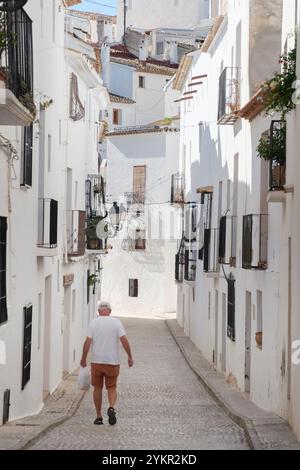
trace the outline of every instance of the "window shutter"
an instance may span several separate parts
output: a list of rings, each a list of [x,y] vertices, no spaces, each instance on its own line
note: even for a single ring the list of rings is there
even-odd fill
[[[3,425],[7,423],[9,420],[9,416],[10,398],[10,391],[11,390],[7,389],[4,391],[3,402],[3,418],[2,423]]]
[[[138,297],[138,279],[130,279],[129,282],[129,297]]]
[[[235,341],[235,280],[230,279],[226,282],[228,282],[228,316],[227,333],[228,337],[233,341]]]
[[[144,204],[145,202],[146,177],[146,166],[144,165],[142,166],[135,166],[133,169],[133,190],[134,196],[136,199],[135,203],[139,203]]]
[[[227,221],[227,217],[225,216],[223,216],[220,221],[220,226],[219,245],[219,259],[220,263],[225,263],[226,253],[226,235]]]
[[[248,269],[250,269],[252,265],[252,255],[253,251],[252,244],[252,234],[253,220],[252,215],[246,215],[243,219],[243,237],[242,256],[242,260],[243,268]]]
[[[29,306],[24,308],[24,324],[23,347],[23,357],[22,380],[22,390],[24,389],[26,384],[30,381],[31,361],[31,353],[32,331],[32,305]]]
[[[205,272],[209,272],[210,264],[210,246],[211,230],[209,229],[205,229],[204,234],[204,248],[203,252],[204,262],[203,268]]]
[[[22,163],[23,167],[21,185],[32,187],[32,165],[33,143],[33,125],[29,126],[24,128],[23,135],[23,159]]]
[[[7,219],[3,217],[0,217],[0,324],[7,321],[7,303],[6,282],[6,262],[7,240]]]

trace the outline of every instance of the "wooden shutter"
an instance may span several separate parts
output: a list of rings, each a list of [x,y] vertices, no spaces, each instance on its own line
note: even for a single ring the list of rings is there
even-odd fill
[[[133,169],[133,191],[134,195],[135,203],[139,203],[144,204],[145,200],[146,178],[146,166],[144,165],[142,166],[135,166]]]
[[[7,310],[6,277],[6,261],[7,239],[7,219],[3,217],[0,217],[0,324],[7,321]]]
[[[119,113],[117,109],[113,109],[113,124],[114,124],[118,125],[119,123]]]
[[[29,306],[24,308],[24,323],[23,346],[23,356],[22,379],[22,390],[24,389],[26,384],[30,381],[31,361],[31,353],[32,331],[32,305]]]
[[[23,136],[23,159],[22,166],[23,164],[22,178],[21,185],[32,187],[32,164],[33,142],[33,125],[26,127],[24,127]]]
[[[227,280],[228,284],[228,313],[227,332],[227,336],[233,341],[235,341],[235,280],[229,279]]]

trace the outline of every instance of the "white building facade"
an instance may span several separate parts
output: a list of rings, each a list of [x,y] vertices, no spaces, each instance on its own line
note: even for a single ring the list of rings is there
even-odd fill
[[[287,286],[285,268],[286,258],[281,249],[287,243],[279,229],[284,219],[284,208],[280,201],[282,188],[277,179],[280,168],[270,173],[267,162],[257,156],[257,147],[262,136],[269,131],[272,123],[278,116],[267,117],[259,113],[263,108],[258,94],[262,83],[272,77],[280,67],[279,58],[281,53],[283,1],[269,2],[250,1],[228,1],[226,16],[216,19],[212,34],[207,38],[201,51],[189,54],[182,62],[174,87],[182,90],[181,125],[181,181],[185,181],[185,197],[176,199],[178,210],[185,213],[184,234],[177,256],[178,305],[177,316],[179,323],[208,360],[227,376],[229,381],[248,395],[254,403],[287,419],[289,415],[288,395],[289,381],[288,313],[285,305]]]
[[[97,60],[93,55],[94,49],[82,42],[82,47],[91,49],[89,56],[73,43],[71,48],[65,37],[65,8],[72,2],[54,1],[33,2],[29,0],[23,9],[13,13],[12,20],[16,26],[26,24],[26,30],[17,30],[20,41],[8,45],[8,51],[2,58],[2,65],[16,80],[15,84],[7,79],[1,83],[1,131],[0,164],[1,168],[0,201],[1,247],[1,297],[0,336],[2,355],[0,362],[0,404],[3,408],[3,422],[36,413],[42,408],[44,398],[55,390],[65,374],[78,367],[87,322],[96,315],[97,300],[100,296],[101,255],[104,246],[86,247],[86,229],[90,215],[101,216],[105,213],[103,199],[97,198],[98,205],[90,207],[86,182],[95,175],[99,178],[98,149],[99,112],[106,107],[106,96],[99,73],[95,69]],[[9,48],[14,48],[26,56],[21,68],[17,68],[11,57]],[[23,79],[21,88],[15,86]]]

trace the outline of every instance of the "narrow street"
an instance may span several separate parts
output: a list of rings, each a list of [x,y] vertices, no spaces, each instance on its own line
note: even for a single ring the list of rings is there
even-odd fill
[[[69,449],[119,450],[132,449],[182,449],[186,450],[205,449],[248,449],[243,430],[235,424],[231,420],[206,392],[186,362],[164,322],[159,320],[123,319],[133,349],[135,364],[133,369],[129,369],[126,364],[125,355],[122,355],[122,369],[119,383],[118,422],[115,427],[109,426],[105,417],[105,425],[100,427],[92,425],[95,416],[92,400],[92,391],[88,392],[74,416],[41,437],[30,449],[60,450]],[[104,406],[104,417],[107,407],[107,401],[105,397]]]

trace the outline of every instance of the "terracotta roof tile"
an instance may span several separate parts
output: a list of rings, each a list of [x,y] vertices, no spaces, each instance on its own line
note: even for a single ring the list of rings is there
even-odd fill
[[[129,98],[121,96],[116,94],[111,93],[109,94],[110,98],[110,101],[114,103],[134,104],[135,104],[135,101]]]

